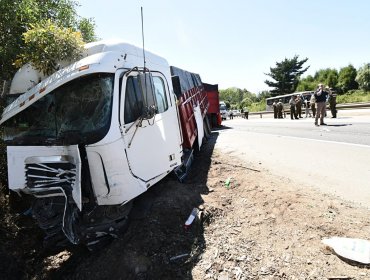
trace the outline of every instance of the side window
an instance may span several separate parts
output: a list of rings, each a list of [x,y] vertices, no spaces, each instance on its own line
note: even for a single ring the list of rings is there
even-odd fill
[[[157,76],[154,76],[153,79],[154,87],[154,91],[157,105],[158,111],[158,113],[162,113],[166,111],[168,108],[168,104],[167,97],[165,89],[165,87],[163,79]]]
[[[141,115],[142,114],[143,102],[143,98],[142,93],[139,86],[137,77],[133,76],[129,76],[127,79],[126,86],[125,100],[124,107],[124,123],[127,124],[133,122],[138,119]]]

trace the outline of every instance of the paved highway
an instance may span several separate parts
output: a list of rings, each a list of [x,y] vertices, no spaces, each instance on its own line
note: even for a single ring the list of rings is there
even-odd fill
[[[224,122],[223,124],[239,130],[244,130],[254,132],[305,138],[320,140],[334,141],[357,144],[370,145],[370,110],[356,110],[352,112],[352,117],[350,111],[346,111],[345,114],[338,118],[334,119],[329,117],[325,119],[327,126],[322,126],[318,127],[314,126],[314,118],[303,118],[298,120],[284,119],[262,118],[264,119],[252,118],[247,125],[244,119],[236,118]]]
[[[370,110],[355,110],[351,111],[339,112],[339,118],[335,119],[328,118],[324,121],[329,125],[316,127],[312,118],[304,118],[299,120],[264,118],[255,117],[248,120],[237,118],[223,122],[224,128],[219,130],[216,148],[238,158],[250,166],[266,169],[273,174],[289,178],[301,186],[313,187],[327,193],[333,194],[370,208]]]

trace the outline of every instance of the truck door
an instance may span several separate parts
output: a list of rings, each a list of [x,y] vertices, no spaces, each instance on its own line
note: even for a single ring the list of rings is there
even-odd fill
[[[146,182],[171,171],[175,166],[180,165],[181,159],[181,143],[179,139],[179,128],[177,120],[177,114],[174,102],[170,98],[168,84],[163,74],[156,72],[152,73],[156,106],[156,114],[150,119],[141,119],[141,109],[144,97],[138,85],[137,72],[134,72],[127,76],[125,74],[122,80],[121,97],[121,129],[125,144],[125,150],[130,169],[134,176]]]

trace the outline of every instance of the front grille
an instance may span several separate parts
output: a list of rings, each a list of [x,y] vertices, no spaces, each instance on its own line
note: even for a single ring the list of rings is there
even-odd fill
[[[26,177],[27,187],[31,189],[41,188],[45,188],[62,187],[70,191],[75,182],[76,176],[76,166],[70,162],[53,162],[51,163],[30,163],[26,164]]]

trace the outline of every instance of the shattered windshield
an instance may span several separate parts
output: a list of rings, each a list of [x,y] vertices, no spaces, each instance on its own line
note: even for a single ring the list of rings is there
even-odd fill
[[[74,144],[83,143],[87,144],[96,142],[103,138],[109,128],[112,106],[114,74],[99,73],[86,76],[80,78],[72,81],[54,90],[24,110],[8,120],[3,124],[4,128],[4,140],[10,144],[19,145],[28,145],[63,144]]]

